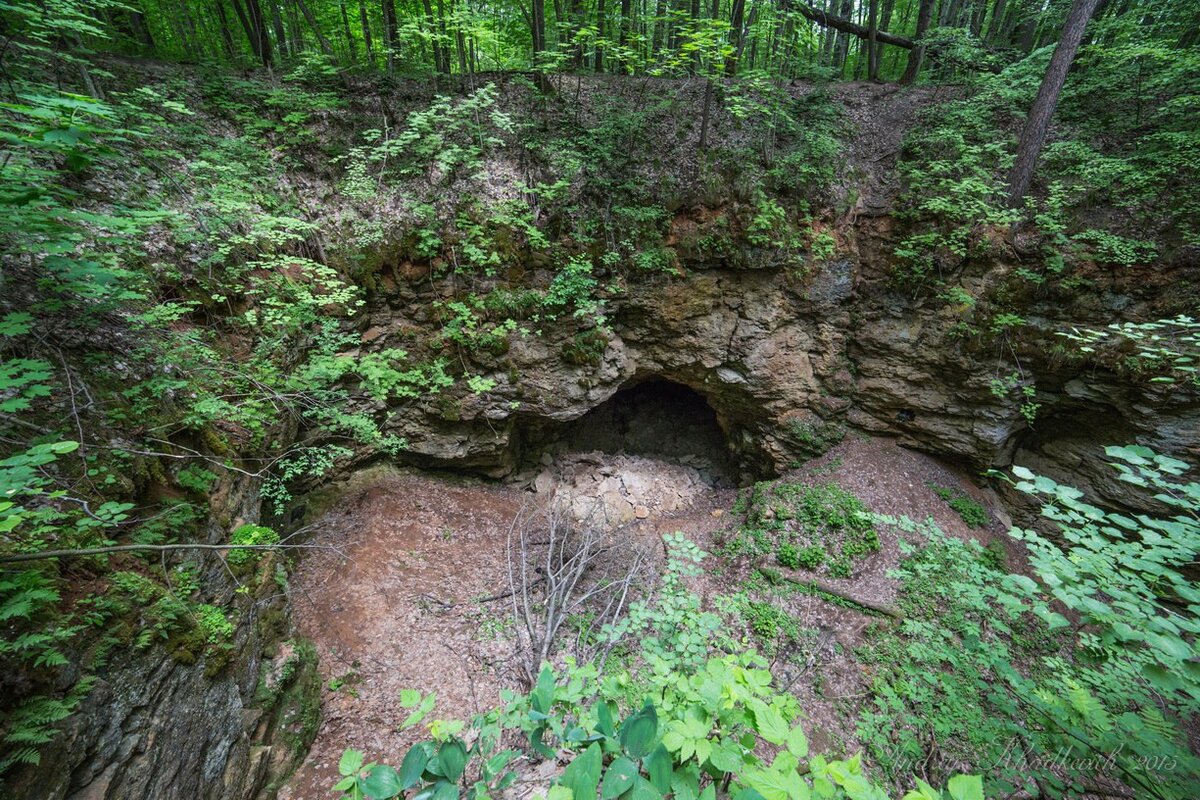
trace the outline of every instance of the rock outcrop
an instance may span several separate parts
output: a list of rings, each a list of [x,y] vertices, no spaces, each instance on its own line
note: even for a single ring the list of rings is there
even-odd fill
[[[642,280],[609,300],[608,325],[590,362],[562,357],[581,332],[577,322],[543,323],[539,337],[513,333],[503,354],[470,352],[471,368],[496,383],[492,390],[404,403],[386,410],[389,428],[409,441],[411,459],[420,464],[472,469],[498,476],[516,470],[533,431],[580,417],[624,388],[649,378],[670,380],[697,391],[715,411],[731,452],[743,468],[743,479],[772,474],[805,457],[813,433],[838,425],[884,435],[982,471],[1019,462],[1061,479],[1075,481],[1118,504],[1131,501],[1121,485],[1101,470],[1081,470],[1081,459],[1108,444],[1138,442],[1187,459],[1200,457],[1200,394],[1192,387],[1164,387],[1076,357],[1057,334],[1074,326],[1102,327],[1120,316],[1102,291],[1024,298],[1020,330],[961,334],[968,314],[931,298],[908,298],[891,285],[879,238],[889,235],[875,223],[858,228],[842,258],[813,266],[807,275],[783,270],[713,268]],[[392,346],[426,324],[433,299],[450,288],[424,276],[414,281],[395,276],[374,302],[366,348]],[[1139,288],[1128,288],[1120,311],[1146,317],[1176,312],[1163,284],[1172,278],[1161,274]],[[966,269],[961,279],[982,294],[1010,280],[1008,263],[998,260]]]
[[[118,647],[112,659],[95,671],[97,683],[77,712],[67,719],[61,733],[41,751],[39,765],[20,768],[6,776],[5,797],[14,799],[117,800],[148,797],[157,800],[247,800],[272,794],[275,782],[287,776],[306,750],[319,720],[315,657],[282,643],[288,624],[286,599],[274,583],[275,561],[244,579],[251,592],[235,595],[236,586],[217,555],[207,559],[201,585],[218,594],[211,601],[239,610],[232,639],[222,648],[189,648],[155,641],[145,648]],[[240,480],[213,498],[218,508],[209,526],[208,542],[224,541],[228,536],[216,519],[256,520],[259,506],[257,480]]]

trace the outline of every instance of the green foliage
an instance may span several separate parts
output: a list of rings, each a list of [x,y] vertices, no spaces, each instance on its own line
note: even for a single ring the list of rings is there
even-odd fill
[[[1007,226],[1019,217],[1004,204],[1004,176],[1011,164],[1012,155],[1004,139],[996,134],[996,119],[999,114],[1010,113],[1021,90],[1021,85],[998,75],[994,81],[984,81],[980,91],[968,99],[942,104],[926,112],[925,122],[908,135],[898,170],[905,182],[906,192],[900,199],[897,217],[914,222],[915,231],[897,247],[896,281],[915,290],[939,285],[966,259],[991,255],[992,240],[986,229]]]
[[[819,457],[842,441],[845,435],[845,428],[838,423],[821,421],[813,422],[797,419],[789,421],[787,432],[802,456],[807,459]]]
[[[340,446],[329,445],[322,447],[309,447],[299,448],[275,462],[275,470],[263,482],[260,492],[263,500],[272,503],[276,513],[282,513],[286,505],[292,498],[289,484],[297,480],[307,478],[319,478],[332,468],[338,459],[351,455],[352,451]]]
[[[251,545],[256,546],[273,545],[280,542],[279,534],[270,528],[253,524],[246,524],[235,529],[230,536],[230,543],[236,545]],[[256,550],[232,549],[227,553],[226,560],[230,565],[239,567],[248,564],[257,564],[262,556],[262,551]]]
[[[218,476],[213,472],[194,464],[188,464],[176,474],[176,481],[183,488],[194,493],[204,495],[209,492]]]
[[[218,644],[229,640],[233,634],[233,626],[221,608],[206,604],[200,604],[194,610],[199,627],[207,642],[211,644]]]
[[[1076,343],[1079,354],[1088,359],[1108,363],[1122,358],[1123,364],[1137,375],[1148,374],[1150,382],[1170,384],[1182,380],[1200,387],[1200,372],[1197,368],[1197,362],[1200,357],[1200,322],[1185,314],[1179,317],[1142,323],[1113,323],[1103,330],[1073,328],[1068,332],[1060,332],[1056,334]]]
[[[987,526],[990,520],[989,516],[985,508],[960,490],[930,484],[933,490],[951,509],[955,511],[967,526],[971,528],[982,528]]]
[[[800,627],[792,617],[770,602],[746,600],[741,603],[739,610],[753,634],[757,637],[767,655],[773,655],[780,644],[787,645],[798,641],[802,635]]]
[[[604,682],[596,682],[594,668],[569,665],[562,683],[549,665],[544,666],[531,694],[519,698],[508,694],[505,707],[476,717],[465,732],[415,744],[397,768],[364,762],[363,753],[349,749],[343,754],[338,770],[344,777],[334,788],[350,798],[393,798],[409,792],[449,798],[494,796],[517,780],[514,764],[524,753],[501,745],[519,731],[528,743],[528,757],[547,759],[566,753],[572,760],[549,787],[548,798],[600,800],[673,797],[712,800],[719,786],[734,796],[760,796],[769,800],[802,800],[806,798],[886,798],[887,794],[864,777],[860,758],[832,762],[819,755],[810,757],[807,738],[798,722],[798,701],[773,689],[771,675],[762,659],[753,652],[710,659],[699,669],[688,673],[674,671],[655,675],[653,690],[622,717]],[[954,777],[949,796],[961,800],[982,797],[978,778]],[[943,796],[922,783],[928,794],[911,793],[908,798]]]
[[[721,628],[721,617],[714,612],[702,610],[700,598],[688,589],[685,582],[687,578],[699,575],[705,554],[696,544],[680,533],[664,536],[668,559],[659,591],[653,602],[641,600],[631,604],[627,616],[605,627],[601,635],[613,644],[629,637],[640,643],[641,655],[653,671],[660,673],[696,668],[704,659]]]
[[[744,553],[760,557],[774,550],[778,562],[784,566],[825,572],[834,577],[850,577],[854,561],[878,550],[880,545],[867,508],[851,493],[834,484],[811,486],[781,482],[756,484],[750,492],[745,507],[745,519],[723,548],[725,554],[733,556]]]
[[[52,742],[58,732],[57,724],[75,712],[90,691],[95,682],[93,677],[85,677],[74,684],[64,696],[34,695],[27,697],[13,710],[6,715],[0,740],[4,747],[4,754],[0,759],[0,776],[16,764],[29,764],[36,765],[40,763],[39,746]]]
[[[369,130],[361,134],[366,144],[352,148],[345,158],[347,169],[342,188],[353,199],[366,200],[374,198],[381,183],[388,177],[422,176],[434,184],[451,182],[458,176],[471,177],[481,168],[486,150],[503,143],[500,136],[513,130],[513,121],[496,107],[496,87],[489,82],[461,100],[439,95],[427,108],[411,113],[399,131]]]
[[[1183,572],[1200,542],[1200,487],[1181,478],[1189,465],[1139,447],[1110,447],[1106,451],[1122,480],[1151,491],[1164,512],[1129,516],[1103,510],[1084,502],[1079,491],[1015,466],[1016,488],[1048,499],[1041,513],[1055,526],[1055,542],[1032,530],[1015,529],[1011,534],[1026,544],[1035,576],[1003,574],[977,544],[946,537],[930,525],[904,524],[928,540],[901,565],[903,625],[882,635],[861,655],[875,666],[872,707],[861,716],[858,733],[879,766],[898,779],[915,759],[949,770],[965,763],[990,766],[987,792],[1001,794],[1039,784],[1053,796],[1068,796],[1076,785],[1109,776],[1149,797],[1190,798],[1200,766],[1177,722],[1195,713],[1200,699],[1200,675],[1192,662],[1200,598],[1193,581]]]

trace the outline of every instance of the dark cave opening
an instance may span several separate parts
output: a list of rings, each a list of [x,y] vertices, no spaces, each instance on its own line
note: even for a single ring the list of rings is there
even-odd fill
[[[661,378],[656,377],[642,380],[619,390],[610,398],[575,420],[557,424],[529,439],[535,453],[600,452],[613,455],[643,456],[694,467],[712,484],[735,486],[739,483],[740,469],[729,448],[727,438],[717,413],[702,395],[689,387]]]

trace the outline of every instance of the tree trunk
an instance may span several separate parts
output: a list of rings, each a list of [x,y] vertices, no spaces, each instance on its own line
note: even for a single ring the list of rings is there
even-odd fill
[[[823,24],[822,37],[820,45],[821,56],[819,62],[821,66],[831,66],[833,58],[833,47],[836,36],[835,29],[830,26]],[[832,15],[836,8],[837,0],[828,0],[825,8],[823,12],[827,17]]]
[[[912,84],[917,79],[924,53],[923,45],[918,44],[911,50],[905,71],[899,82],[902,85]],[[934,0],[920,0],[917,24],[914,39],[918,41],[923,37],[928,29],[931,19]]]
[[[330,44],[318,26],[317,21],[315,17],[310,10],[304,0],[295,0],[297,5],[304,17],[307,23],[312,30],[322,52],[328,57],[333,58],[334,53]]]
[[[849,45],[850,31],[849,27],[840,28],[835,47],[835,62],[840,76],[844,76],[849,53]],[[849,17],[853,10],[853,0],[842,0],[841,8],[839,13],[840,17],[849,21]],[[861,26],[854,25],[857,29]]]
[[[455,25],[455,32],[456,42],[460,73],[465,75],[469,73],[468,66],[468,51],[467,38],[461,25]]]
[[[879,72],[877,39],[878,29],[878,0],[869,0],[868,27],[869,34],[867,42],[868,57],[867,80],[874,82],[879,80]]]
[[[576,40],[577,35],[583,26],[584,16],[583,0],[569,0],[567,11],[570,26],[568,37],[572,44],[572,63],[575,70],[581,70],[584,62],[584,49],[581,43]]]
[[[248,12],[248,8],[244,8],[240,0],[232,0],[232,4],[242,26],[256,58],[266,66],[270,63],[270,55],[263,53],[262,42],[252,15]]]
[[[973,0],[974,4],[972,11],[970,22],[970,30],[972,35],[977,38],[980,37],[983,23],[987,10],[987,4],[986,0]]]
[[[1001,30],[1001,26],[1006,12],[1006,0],[995,0],[991,18],[987,27],[985,35],[985,41],[990,44],[995,44]]]
[[[1031,52],[1034,48],[1037,32],[1037,19],[1026,13],[1024,13],[1019,17],[1019,21],[1013,34],[1015,44],[1022,52],[1027,54]]]
[[[230,62],[235,61],[237,51],[234,44],[227,14],[224,7],[222,0],[218,0],[215,4],[221,36],[227,57]]]
[[[268,34],[265,20],[259,0],[246,0],[248,14],[259,41],[260,56],[265,67],[273,66],[273,49]]]
[[[397,42],[397,20],[394,0],[383,0],[382,5],[384,28],[384,37],[385,59],[387,73],[391,75],[395,73],[395,54]],[[425,0],[425,8],[427,17],[432,17],[428,0]]]
[[[288,43],[278,3],[276,2],[271,2],[272,22],[276,38],[277,46],[281,54],[285,53],[289,53],[293,56],[298,55],[298,51],[295,48],[295,42],[292,50],[288,51]]]
[[[545,0],[532,0],[530,19],[533,59],[534,67],[538,64],[539,56],[545,49],[544,1]]]
[[[603,47],[599,41],[604,39],[606,32],[606,10],[607,0],[597,0],[596,4],[597,12],[597,27],[598,25],[597,41],[594,54],[594,71],[601,74],[604,70],[604,60]]]
[[[139,44],[149,52],[154,52],[155,48],[155,43],[143,12],[134,9],[128,12],[130,26]]]
[[[960,11],[962,0],[943,0],[939,20],[939,24],[944,27],[953,26]]]
[[[437,0],[438,32],[438,39],[440,43],[439,52],[440,59],[437,65],[437,71],[441,74],[448,74],[451,72],[450,49],[448,43],[449,38],[446,30],[444,4],[442,0]]]
[[[305,38],[303,34],[303,29],[300,23],[300,14],[294,2],[287,5],[287,22],[290,33],[290,39],[297,53],[302,52],[306,49]]]
[[[621,0],[621,12],[619,32],[619,39],[620,57],[618,61],[619,71],[623,74],[627,72],[628,63],[627,52],[631,24],[632,4],[631,0]],[[699,0],[692,0],[693,11],[697,10]]]
[[[364,46],[368,57],[368,61],[373,69],[376,65],[376,59],[372,41],[370,24],[365,4],[365,0],[359,0],[358,4],[360,21],[364,40]]]
[[[356,43],[353,35],[346,6],[345,0],[339,0],[340,11],[343,24],[343,30],[346,41],[351,64],[357,64],[358,59]]]
[[[657,0],[654,9],[654,37],[652,43],[650,43],[650,60],[658,59],[666,40],[667,24],[666,16],[667,8],[666,0]]]
[[[878,32],[883,31],[887,31],[890,25],[894,9],[895,0],[884,0],[879,21],[876,39],[878,39]],[[877,75],[875,79],[878,80],[878,71],[882,69],[883,49],[883,44],[877,41],[875,59]]]
[[[730,20],[729,43],[733,52],[727,57],[724,68],[725,74],[731,76],[736,73],[737,65],[737,55],[740,51],[745,8],[745,0],[732,0],[730,11]]]
[[[1100,0],[1073,0],[1064,24],[1058,44],[1052,56],[1019,141],[1009,187],[1009,204],[1014,207],[1019,206],[1028,192],[1039,156],[1044,144],[1059,96],[1089,21]]]

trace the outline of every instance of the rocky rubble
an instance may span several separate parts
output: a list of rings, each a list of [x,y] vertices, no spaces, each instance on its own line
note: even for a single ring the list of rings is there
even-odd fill
[[[684,456],[676,463],[642,456],[614,455],[594,452],[563,454],[546,466],[533,478],[531,486],[541,502],[557,502],[568,508],[575,520],[617,525],[664,513],[672,513],[686,508],[696,496],[711,489],[718,481],[711,463],[695,456]]]

